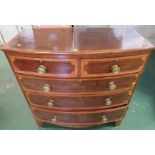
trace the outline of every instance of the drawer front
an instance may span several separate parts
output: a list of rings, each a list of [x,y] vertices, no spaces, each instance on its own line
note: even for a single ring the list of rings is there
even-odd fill
[[[138,74],[134,75],[127,75],[122,77],[122,76],[103,78],[90,80],[90,79],[85,80],[67,79],[61,79],[63,80],[57,79],[53,80],[48,78],[43,78],[17,75],[20,80],[21,85],[24,91],[33,91],[37,92],[54,93],[80,93],[78,94],[87,93],[101,92],[103,91],[104,93],[109,92],[115,92],[118,90],[130,89],[134,87],[136,83],[138,76]]]
[[[117,58],[101,59],[86,59],[82,60],[81,65],[81,76],[84,77],[97,77],[106,76],[117,75],[121,75],[131,73],[138,72],[142,71],[143,68],[146,60],[147,59],[147,55],[141,55],[143,56],[139,56],[121,57]]]
[[[61,112],[57,111],[53,112],[47,111],[43,111],[38,109],[32,108],[32,111],[36,118],[37,119],[43,120],[44,122],[48,122],[53,124],[57,124],[59,125],[64,124],[62,125],[66,124],[66,126],[70,124],[74,125],[78,124],[80,127],[80,125],[89,124],[101,124],[109,122],[112,122],[116,120],[120,120],[124,117],[125,111],[126,113],[127,108],[125,105],[124,107],[107,110],[98,110],[91,112]]]
[[[34,93],[26,92],[26,95],[30,105],[41,107],[49,108],[57,110],[75,110],[90,109],[107,108],[123,105],[128,104],[129,99],[132,92],[133,91],[128,91],[126,92],[118,93],[107,95],[85,95],[67,96],[49,95],[38,93]]]
[[[58,78],[65,77],[77,77],[77,69],[78,63],[76,59],[47,59],[35,58],[23,57],[19,57],[9,56],[10,61],[16,73],[20,73],[30,75],[35,75],[47,77],[60,77]]]

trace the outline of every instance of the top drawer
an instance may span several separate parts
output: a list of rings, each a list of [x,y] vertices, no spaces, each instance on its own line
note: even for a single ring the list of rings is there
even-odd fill
[[[117,75],[121,75],[131,73],[140,72],[143,68],[146,60],[148,56],[149,55],[139,55],[139,56],[121,57],[116,58],[102,59],[86,59],[82,60],[81,65],[81,76],[84,77],[97,77],[106,76]]]
[[[21,73],[27,75],[37,75],[47,77],[65,77],[65,78],[69,77],[74,78],[72,77],[77,77],[78,72],[77,69],[78,63],[76,59],[51,59],[33,58],[25,57],[13,56],[9,56],[10,60],[15,72],[17,73]]]

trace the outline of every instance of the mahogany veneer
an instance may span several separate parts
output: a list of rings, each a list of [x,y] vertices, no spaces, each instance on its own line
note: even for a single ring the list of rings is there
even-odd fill
[[[50,87],[50,90],[47,92],[45,93],[55,93],[59,94],[59,93],[80,94],[85,94],[105,92],[105,93],[109,92],[113,92],[117,90],[125,90],[134,88],[134,87],[139,76],[138,74],[131,74],[127,75],[121,76],[110,77],[91,79],[59,79],[45,78],[28,76],[18,75],[17,76],[19,80],[24,91],[39,92],[44,92],[44,87],[47,83]],[[116,87],[114,90],[109,88],[110,81],[115,83]]]
[[[53,95],[38,93],[26,92],[26,95],[30,105],[38,107],[41,107],[49,109],[49,102],[51,99],[54,103],[54,105],[50,107],[50,108],[54,110],[58,110],[71,111],[86,110],[91,109],[89,110],[100,109],[104,109],[123,105],[127,105],[131,95],[132,91],[131,89],[130,91],[113,93],[109,94],[102,94],[80,95],[68,95],[68,96],[64,94],[65,95]],[[112,103],[107,104],[106,101],[107,98],[110,98],[112,102]]]
[[[57,125],[68,127],[73,127],[77,128],[82,127],[90,127],[92,126],[115,121],[119,122],[125,114],[127,109],[127,106],[123,106],[125,107],[121,107],[109,110],[97,110],[86,112],[65,112],[44,110],[37,108],[32,108],[32,111],[34,115],[35,115],[38,122],[41,120],[41,122],[46,122],[51,123]]]
[[[128,108],[128,104],[131,98],[140,76],[144,69],[145,64],[149,55],[155,48],[150,42],[145,39],[134,30],[129,28],[125,29],[115,28],[74,28],[70,27],[66,28],[34,27],[34,30],[27,30],[20,33],[6,45],[2,49],[5,53],[15,74],[17,79],[26,98],[29,106],[33,114],[38,125],[43,125],[43,122],[66,127],[80,128],[89,127],[110,122],[114,122],[118,126],[125,115]]]

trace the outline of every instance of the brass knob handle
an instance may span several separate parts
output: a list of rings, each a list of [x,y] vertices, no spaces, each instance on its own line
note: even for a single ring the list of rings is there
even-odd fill
[[[111,68],[112,72],[116,74],[118,74],[120,71],[120,67],[117,65],[113,65]]]
[[[56,122],[57,120],[57,116],[53,116],[51,120],[53,121],[51,122]]]
[[[50,92],[51,90],[51,85],[49,84],[45,84],[43,87],[43,91],[46,92]]]
[[[102,118],[103,123],[104,122],[108,121],[108,119],[106,115],[103,115]]]
[[[108,85],[109,89],[114,90],[112,89],[116,89],[116,83],[115,85],[114,81],[112,81],[108,83]]]
[[[38,73],[41,74],[45,73],[47,71],[47,67],[43,65],[40,65],[37,70]]]
[[[53,107],[54,105],[54,100],[50,99],[52,100],[49,100],[48,104],[47,102],[48,107]]]
[[[111,106],[112,102],[110,98],[106,98],[105,100],[105,104],[109,106],[110,104]]]

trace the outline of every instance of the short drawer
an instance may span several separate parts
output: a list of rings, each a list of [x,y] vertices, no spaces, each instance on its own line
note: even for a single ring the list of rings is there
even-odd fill
[[[92,109],[109,108],[123,105],[128,104],[128,102],[132,93],[132,91],[129,91],[125,92],[112,94],[102,95],[104,94],[88,95],[77,95],[71,96],[55,95],[51,95],[38,93],[26,92],[26,95],[30,105],[37,106],[37,107],[50,108],[56,110],[77,110]]]
[[[122,107],[105,110],[100,110],[85,112],[70,112],[50,111],[40,110],[42,109],[31,108],[34,115],[35,115],[36,119],[42,120],[42,121],[58,125],[62,125],[68,127],[79,127],[84,125],[89,126],[97,125],[98,124],[102,124],[110,122],[113,122],[117,120],[121,120],[124,116],[128,107],[124,106]]]
[[[77,69],[78,63],[76,59],[55,59],[35,58],[25,57],[13,56],[9,56],[10,61],[13,67],[15,72],[17,73],[21,73],[27,75],[34,75],[48,77],[60,77],[58,78],[67,77],[77,77],[78,72]]]
[[[116,92],[117,90],[121,90],[134,88],[135,85],[138,77],[140,75],[136,74],[133,74],[135,75],[129,75],[113,77],[104,78],[94,79],[85,79],[81,80],[73,79],[60,79],[42,78],[38,77],[24,76],[18,75],[19,81],[20,79],[20,83],[24,91],[42,92],[49,93],[72,93],[70,94],[78,93],[80,94],[85,93],[104,92],[104,93],[109,92]]]
[[[81,76],[84,77],[99,77],[104,76],[121,75],[131,73],[139,72],[142,71],[143,68],[146,60],[148,56],[146,55],[140,55],[142,56],[138,56],[120,57],[116,58],[98,59],[85,59],[81,61]]]

